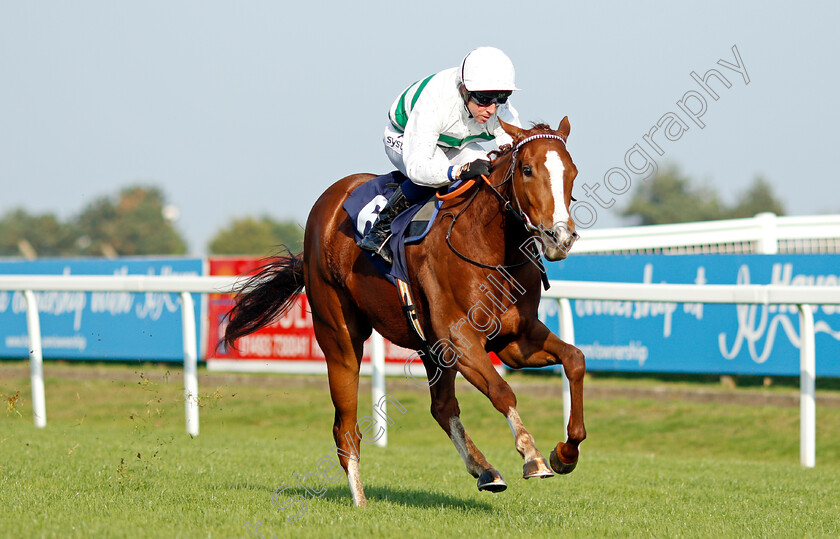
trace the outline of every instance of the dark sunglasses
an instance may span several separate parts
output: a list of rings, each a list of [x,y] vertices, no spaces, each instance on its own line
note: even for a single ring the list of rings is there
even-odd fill
[[[470,92],[470,99],[480,106],[486,107],[495,104],[500,105],[506,103],[512,92],[508,91],[487,91],[483,92]]]

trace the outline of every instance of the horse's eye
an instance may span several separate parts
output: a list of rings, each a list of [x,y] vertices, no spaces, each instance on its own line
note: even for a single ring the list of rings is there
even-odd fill
[[[523,174],[527,177],[531,177],[532,175],[532,171],[531,167],[526,165],[527,166],[524,166],[522,170]]]

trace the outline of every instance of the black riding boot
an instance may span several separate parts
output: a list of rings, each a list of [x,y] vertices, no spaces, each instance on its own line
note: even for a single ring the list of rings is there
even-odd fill
[[[377,254],[390,265],[393,261],[393,257],[388,242],[391,236],[391,223],[395,217],[410,207],[411,203],[407,200],[403,193],[401,188],[398,187],[380,212],[378,218],[371,229],[365,237],[356,244],[361,248]]]

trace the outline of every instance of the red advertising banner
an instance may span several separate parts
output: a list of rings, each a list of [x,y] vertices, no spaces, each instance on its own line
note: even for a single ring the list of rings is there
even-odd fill
[[[208,360],[222,359],[295,360],[309,360],[315,358],[323,358],[323,354],[318,346],[314,336],[311,315],[306,296],[300,295],[291,309],[283,316],[268,326],[252,334],[238,339],[235,348],[228,348],[219,344],[226,323],[225,316],[234,304],[233,296],[228,294],[211,294],[208,299]],[[261,263],[259,258],[210,258],[209,263],[209,275],[222,276],[244,276],[255,272]]]
[[[233,296],[228,294],[211,294],[208,298],[208,326],[207,361],[211,369],[214,362],[226,369],[236,369],[237,362],[245,363],[260,362],[256,370],[273,370],[291,372],[325,372],[324,355],[315,338],[308,298],[303,294],[298,296],[294,305],[287,313],[265,328],[237,340],[236,347],[231,349],[218,344],[224,332],[226,314],[234,304]],[[209,258],[208,262],[210,276],[244,276],[255,273],[261,259],[252,257]],[[402,373],[407,360],[416,352],[395,345],[385,340],[386,372],[393,374]],[[423,367],[417,358],[410,369],[418,376],[422,376]],[[370,362],[370,340],[365,345],[363,362]],[[492,355],[493,363],[498,366],[502,365],[496,356]],[[278,363],[287,362],[282,368]]]

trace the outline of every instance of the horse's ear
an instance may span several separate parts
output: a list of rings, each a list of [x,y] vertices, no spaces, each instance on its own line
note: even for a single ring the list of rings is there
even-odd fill
[[[511,136],[515,144],[524,139],[526,131],[511,124],[506,123],[499,118],[498,120],[501,126],[506,133]]]
[[[570,131],[570,124],[568,116],[564,117],[555,133],[561,137],[562,137],[564,141],[568,138]]]

